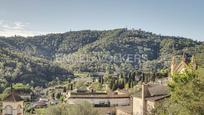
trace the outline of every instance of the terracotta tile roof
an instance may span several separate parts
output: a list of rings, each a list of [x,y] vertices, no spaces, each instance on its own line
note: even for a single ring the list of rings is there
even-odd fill
[[[33,104],[36,106],[47,106],[47,103],[43,101],[39,101]]]
[[[104,94],[100,95],[93,95],[89,94],[91,95],[72,95],[68,98],[130,98],[130,95],[125,94],[117,95],[102,95]]]
[[[169,90],[168,90],[167,86],[166,86],[155,84],[154,85],[152,84],[148,86],[148,91],[147,95],[145,99],[149,101],[156,101],[166,98],[170,96]],[[140,92],[139,92],[134,96],[141,98],[142,94],[141,90]]]
[[[167,86],[159,85],[156,85],[148,87],[149,92],[150,96],[154,96],[167,95],[169,94],[169,90],[168,90]]]
[[[150,101],[158,101],[162,99],[170,97],[170,95],[162,95],[160,96],[156,96],[144,98],[147,100]]]

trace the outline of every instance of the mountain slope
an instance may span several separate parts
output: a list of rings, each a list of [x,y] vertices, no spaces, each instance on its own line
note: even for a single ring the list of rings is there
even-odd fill
[[[55,57],[55,53],[71,53],[77,51],[78,49],[79,48],[96,40],[101,32],[95,31],[90,31],[89,30],[85,31],[69,32],[62,34],[51,34],[40,36],[30,37],[26,38],[17,36],[13,37],[6,38],[4,37],[0,37],[0,46],[4,48],[12,49],[14,50],[23,51],[30,55],[40,56],[41,57],[51,59],[54,55]]]
[[[60,79],[66,79],[73,76],[72,75],[69,71],[68,71],[59,67],[56,65],[54,65],[50,62],[48,60],[37,57],[32,56],[28,56],[24,53],[17,51],[13,51],[6,49],[0,48],[0,78],[2,83],[3,81],[6,85],[8,81],[9,82],[17,82],[28,83],[32,85],[33,86],[46,86],[46,84],[50,81],[54,80],[57,76]]]
[[[67,66],[64,68],[74,69],[72,70],[77,71],[92,72],[101,71],[105,72],[107,66],[112,66],[114,72],[115,70],[114,68],[124,71],[130,71],[136,69],[141,69],[141,67],[144,69],[148,68],[155,69],[160,69],[164,67],[168,67],[170,61],[173,54],[181,56],[184,52],[187,53],[194,54],[197,52],[192,50],[201,45],[201,43],[188,39],[179,37],[161,36],[139,30],[116,29],[116,30],[109,31],[102,35],[100,39],[96,41],[86,45],[78,50],[78,51],[73,53],[66,56],[57,57],[57,62],[62,65],[67,61]],[[88,58],[93,61],[88,61],[85,59],[80,62],[76,61],[84,58]],[[105,58],[105,60],[100,60],[100,58]],[[63,59],[71,59],[73,60],[65,60]]]
[[[82,31],[68,32],[60,34],[51,34],[40,36],[30,37],[26,38],[17,36],[11,37],[0,37],[0,41],[1,55],[0,60],[4,60],[1,63],[2,78],[5,78],[6,76],[10,76],[14,77],[16,81],[21,81],[26,83],[30,83],[32,82],[41,84],[44,82],[53,81],[56,77],[65,78],[62,76],[68,76],[72,74],[68,71],[77,72],[111,72],[109,73],[132,71],[136,69],[154,69],[154,71],[158,71],[163,68],[167,68],[171,60],[172,55],[176,55],[181,56],[184,52],[192,54],[200,53],[201,56],[204,50],[201,48],[204,44],[201,42],[194,41],[190,39],[180,37],[166,36],[157,35],[150,32],[146,32],[141,30],[115,29],[116,30],[98,31],[94,31],[86,30]],[[6,71],[14,71],[12,75],[7,75]],[[22,71],[16,73],[15,71]],[[9,60],[9,62],[5,61],[5,60]]]

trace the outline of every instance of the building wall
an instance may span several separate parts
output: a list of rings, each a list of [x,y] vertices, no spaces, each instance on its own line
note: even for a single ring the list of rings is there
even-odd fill
[[[150,113],[151,113],[152,109],[156,108],[155,107],[155,102],[153,101],[147,101],[147,112]]]
[[[137,97],[133,97],[133,115],[142,115],[143,110],[142,112],[143,109],[142,100],[142,98]],[[147,113],[151,113],[152,109],[154,109],[156,103],[153,101],[146,101],[146,106],[147,110],[146,108],[147,112]]]
[[[21,98],[25,100],[31,100],[31,95],[20,95]]]
[[[121,109],[117,109],[116,111],[116,115],[132,115],[130,114],[125,112],[120,110]]]
[[[2,115],[8,114],[5,112],[11,112],[12,114],[13,115],[23,115],[23,101],[19,101],[21,102],[3,102],[3,107],[2,105],[3,113]],[[5,109],[8,107],[8,106],[12,108],[12,110]],[[20,113],[22,114],[19,114]]]
[[[102,99],[94,98],[89,99],[85,98],[84,99],[82,98],[78,99],[80,98],[75,99],[77,98],[68,98],[68,100],[67,100],[69,104],[76,104],[81,102],[86,101],[92,104],[99,104],[103,102],[106,103],[109,101],[111,106],[116,105],[122,106],[127,105],[131,104],[130,103],[130,99],[128,98],[113,98],[109,99],[111,98],[106,98]]]
[[[137,97],[133,97],[133,115],[142,115],[142,111],[143,107],[142,102],[142,98]]]

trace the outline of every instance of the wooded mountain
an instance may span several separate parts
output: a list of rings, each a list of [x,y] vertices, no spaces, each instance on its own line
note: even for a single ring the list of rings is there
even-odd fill
[[[22,37],[18,36],[10,37],[0,37],[0,72],[1,82],[7,82],[9,79],[37,85],[41,84],[45,84],[57,78],[62,79],[72,76],[74,72],[98,72],[111,73],[125,71],[131,71],[137,69],[144,69],[151,68],[151,70],[158,71],[169,66],[169,63],[173,54],[182,56],[183,52],[191,54],[202,54],[204,51],[204,43],[181,37],[165,36],[158,35],[140,30],[130,30],[121,28],[123,29],[108,30],[106,31],[93,31],[89,30],[79,31],[72,31],[60,34],[52,34],[30,37]],[[135,54],[138,57],[137,60],[130,61],[130,56],[134,59]],[[90,60],[81,61],[81,58]],[[123,59],[119,60],[121,55]],[[102,62],[99,58],[103,58]]]

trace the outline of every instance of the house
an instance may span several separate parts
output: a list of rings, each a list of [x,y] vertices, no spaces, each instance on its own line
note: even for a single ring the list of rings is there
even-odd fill
[[[59,103],[59,100],[52,99],[52,101],[51,99],[49,103],[52,105],[55,105]]]
[[[40,98],[39,101],[48,102],[50,100],[47,98]]]
[[[142,84],[142,92],[137,93],[140,94],[133,97],[133,115],[146,115],[150,113],[154,109],[156,105],[166,98],[167,98],[171,95],[169,95],[169,90],[168,92],[167,86],[155,84],[144,84],[146,83]]]
[[[130,104],[130,95],[128,94],[120,94],[120,95],[112,93],[112,94],[103,93],[91,92],[89,93],[69,93],[67,97],[67,102],[70,104],[77,104],[82,102],[85,101],[90,103],[97,107],[112,106],[125,106]]]
[[[35,103],[34,103],[32,107],[35,108],[43,108],[47,107],[48,103],[44,101],[39,101]]]
[[[79,78],[74,78],[73,82],[78,82],[79,81],[89,83],[93,82],[93,79],[89,77],[80,78],[78,77]]]
[[[42,108],[47,107],[48,103],[49,103],[49,99],[45,98],[41,98],[36,102],[32,103],[32,108]]]
[[[56,89],[54,90],[60,93],[64,92],[64,89],[66,93],[66,90],[64,86],[57,86],[53,89]]]
[[[3,101],[2,104],[3,104],[2,109],[3,113],[2,111],[2,115],[23,115],[23,103],[24,103],[22,98],[18,95],[13,92],[11,92],[11,94],[6,97]]]
[[[30,93],[18,93],[18,94],[23,100],[27,101],[32,99],[32,94]]]
[[[82,94],[85,93],[89,93],[90,92],[89,88],[85,87],[82,87],[72,90],[72,93],[79,93],[77,94],[82,93]]]
[[[31,100],[31,95],[29,94],[23,94],[19,96],[21,97],[21,98],[25,100]]]
[[[115,92],[118,94],[129,94],[129,93],[128,89],[117,89]]]
[[[171,76],[175,73],[181,73],[185,71],[185,70],[189,68],[195,70],[197,69],[197,66],[194,54],[191,58],[190,60],[189,57],[185,54],[184,53],[181,61],[178,65],[177,62],[177,61],[174,55],[172,58],[171,67]]]

